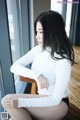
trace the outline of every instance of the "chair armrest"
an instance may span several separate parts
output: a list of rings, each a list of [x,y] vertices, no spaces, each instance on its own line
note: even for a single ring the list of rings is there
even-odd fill
[[[37,82],[35,80],[27,77],[19,76],[19,80],[24,82],[28,82],[30,83]]]

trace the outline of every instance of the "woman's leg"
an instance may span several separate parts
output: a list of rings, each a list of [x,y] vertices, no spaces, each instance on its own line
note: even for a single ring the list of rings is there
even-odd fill
[[[1,102],[2,102],[2,105],[4,109],[8,112],[11,117],[10,120],[32,120],[32,119],[30,115],[26,109],[22,108],[15,108],[12,104],[12,100],[16,98],[22,97],[23,98],[27,98],[27,95],[23,94],[11,94],[7,95],[3,98]],[[29,95],[28,96],[29,98]],[[16,104],[16,103],[15,102],[15,104]]]
[[[68,111],[68,107],[66,103],[62,101],[59,105],[50,107],[43,107],[39,108],[41,107],[33,108],[26,108],[33,117],[37,120],[60,120],[66,115]]]
[[[59,120],[65,116],[68,110],[68,108],[66,104],[65,102],[64,104],[63,100],[59,105],[50,107],[42,107],[32,108],[34,107],[30,108],[25,108],[27,109],[21,108],[15,108],[11,106],[13,105],[9,105],[12,103],[9,104],[9,101],[16,98],[26,98],[39,97],[43,97],[43,96],[27,94],[12,94],[5,96],[2,100],[2,104],[5,110],[10,114],[12,118],[11,120],[29,120],[33,119],[30,117],[32,116],[37,120]]]
[[[26,112],[28,111],[23,108],[14,109],[12,108],[7,108],[7,110],[9,113],[11,117],[9,120],[32,120],[32,119],[28,112]]]
[[[34,95],[30,94],[9,94],[5,96],[4,96],[1,102],[4,109],[8,112],[11,117],[10,120],[32,120],[32,119],[29,113],[26,109],[22,108],[18,108],[16,107],[18,103],[17,98],[27,98],[38,97],[42,97],[40,96],[36,94],[37,95],[33,94]],[[12,104],[15,103],[14,105]],[[13,102],[14,101],[16,102]]]

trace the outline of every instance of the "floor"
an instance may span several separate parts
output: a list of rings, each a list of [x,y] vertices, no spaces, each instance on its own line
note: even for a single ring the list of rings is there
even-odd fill
[[[80,54],[80,46],[74,46],[75,58],[75,60],[77,64],[73,65],[72,69],[72,73],[71,80],[70,82],[68,91],[69,95],[68,94],[69,98],[70,104],[68,113],[65,118],[61,119],[64,120],[80,120],[80,108],[79,110],[80,106],[80,84],[78,84],[78,81],[80,81],[80,58],[79,60]],[[72,103],[74,104],[71,104]]]
[[[79,109],[72,104],[70,104],[68,113],[67,114],[62,120],[80,120],[80,109]]]

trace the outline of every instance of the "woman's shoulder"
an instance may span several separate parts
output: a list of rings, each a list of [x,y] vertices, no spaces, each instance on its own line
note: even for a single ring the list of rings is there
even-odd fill
[[[69,61],[67,58],[62,58],[64,59],[58,60],[58,64],[65,65],[71,65],[70,59]]]
[[[57,61],[57,64],[66,64],[64,65],[68,64],[72,64],[71,63],[69,59],[67,59],[67,55],[65,53],[64,55],[64,59],[59,53],[58,55],[55,51],[54,56],[59,59],[55,61]]]
[[[68,69],[70,70],[71,68],[71,64],[70,60],[69,60],[65,58],[64,59],[58,60],[56,67],[56,69],[60,70],[61,69],[65,69],[63,70]]]
[[[40,53],[41,53],[42,49],[43,48],[39,45],[36,45],[36,46],[31,49],[31,50],[34,55],[34,56]]]
[[[35,51],[41,51],[42,49],[43,48],[39,45],[37,45],[30,50]]]

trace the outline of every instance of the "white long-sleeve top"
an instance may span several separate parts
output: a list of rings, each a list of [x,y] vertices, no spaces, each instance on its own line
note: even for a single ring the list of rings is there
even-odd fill
[[[46,77],[49,83],[49,87],[50,88],[46,89],[47,88],[41,89],[38,83],[38,91],[39,95],[46,95],[48,96],[37,98],[18,98],[18,107],[42,107],[55,106],[59,104],[61,102],[62,98],[66,98],[67,96],[67,89],[68,83],[70,79],[71,71],[71,65],[69,61],[70,60],[64,59],[66,58],[58,60],[52,59],[50,54],[50,50],[48,47],[47,50],[42,51],[42,47],[39,45],[37,45],[37,46],[33,48],[26,54],[14,63],[11,67],[11,72],[18,75],[22,75],[22,76],[31,78],[37,80],[37,77],[41,74]],[[26,68],[25,66],[30,65],[28,64],[32,63],[32,65],[31,69]],[[55,53],[55,57],[61,57],[60,55]],[[48,51],[49,49],[49,53]]]

